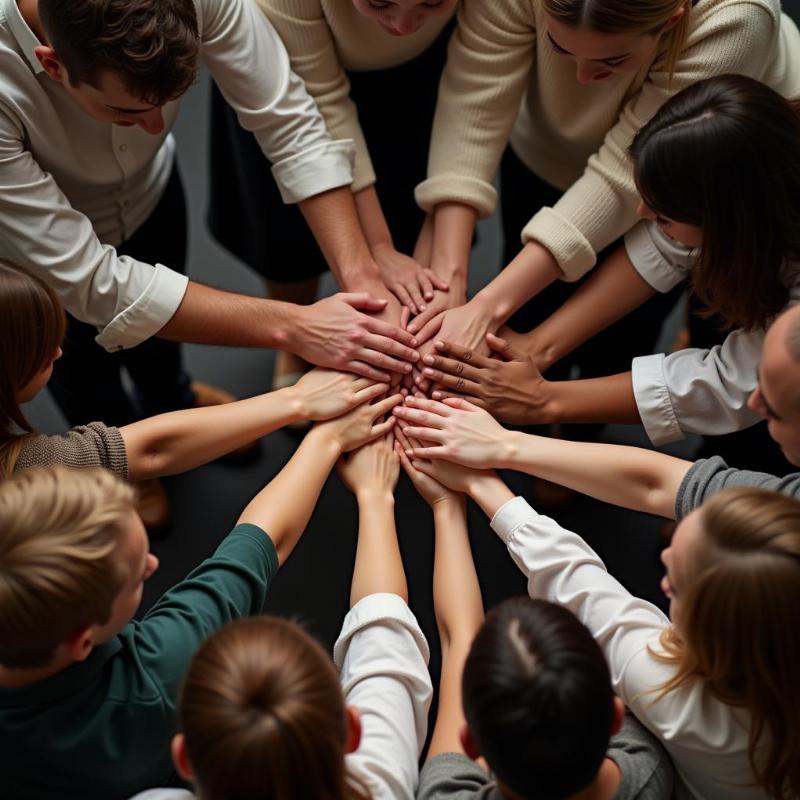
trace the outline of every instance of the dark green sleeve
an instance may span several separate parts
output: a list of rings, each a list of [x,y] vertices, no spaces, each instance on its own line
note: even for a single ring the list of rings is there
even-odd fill
[[[192,656],[204,639],[228,622],[262,612],[270,582],[278,570],[278,557],[274,546],[267,534],[255,525],[238,525],[222,542],[215,553],[194,570],[182,581],[164,594],[140,622],[131,623],[122,634],[128,637],[132,651],[142,670],[169,702],[173,702]]]
[[[721,457],[716,456],[711,458],[698,460],[689,470],[684,477],[677,493],[675,507],[676,519],[680,520],[713,495],[725,489],[743,487],[768,489],[800,500],[800,473],[794,473],[780,478],[766,473],[730,468]]]

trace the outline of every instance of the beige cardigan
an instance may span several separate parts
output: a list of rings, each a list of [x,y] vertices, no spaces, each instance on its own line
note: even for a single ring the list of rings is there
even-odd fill
[[[389,68],[411,60],[423,52],[433,43],[453,14],[444,14],[433,17],[414,34],[398,37],[386,33],[377,22],[362,15],[356,11],[351,0],[257,0],[258,4],[277,30],[289,52],[292,68],[305,82],[308,92],[314,97],[334,139],[353,139],[356,144],[356,157],[352,190],[357,191],[375,183],[375,176],[365,139],[359,124],[357,110],[349,95],[350,85],[345,70],[366,71]]]
[[[417,187],[416,198],[426,211],[445,201],[460,201],[476,208],[482,217],[493,212],[497,195],[491,184],[509,136],[515,153],[537,176],[566,192],[553,208],[541,209],[522,230],[522,241],[536,240],[553,252],[567,280],[575,280],[595,265],[596,253],[632,227],[638,200],[626,151],[634,135],[671,94],[699,80],[721,73],[741,73],[761,80],[786,96],[800,95],[800,34],[792,21],[781,13],[779,0],[699,0],[692,9],[690,31],[670,87],[668,77],[657,60],[636,73],[620,73],[602,82],[579,85],[573,62],[555,53],[546,36],[541,0],[462,0],[458,27],[450,44],[448,63],[442,81],[432,139],[427,180]]]

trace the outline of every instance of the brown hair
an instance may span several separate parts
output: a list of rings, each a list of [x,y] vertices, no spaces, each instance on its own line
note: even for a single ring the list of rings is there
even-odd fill
[[[277,618],[257,617],[233,622],[210,637],[195,654],[185,679],[179,702],[179,723],[200,792],[204,800],[249,800],[266,792],[275,800],[292,800],[299,797],[312,797],[316,800],[368,800],[369,794],[346,776],[345,760],[347,729],[345,705],[337,672],[323,648],[295,623]]]
[[[692,2],[688,0],[542,0],[546,13],[563,23],[574,28],[587,28],[599,33],[614,34],[629,33],[658,35],[674,14],[681,8],[685,9],[683,16],[668,32],[664,60],[664,69],[671,77],[684,46],[690,24]]]
[[[57,648],[72,634],[86,627],[107,622],[116,596],[122,588],[124,577],[114,556],[119,536],[134,509],[134,490],[103,469],[73,470],[56,466],[51,468],[30,470],[0,483],[0,664],[14,668],[33,668],[49,664]]]
[[[63,341],[66,327],[66,318],[61,304],[51,289],[36,277],[20,271],[0,261],[0,464],[0,477],[12,474],[22,440],[19,431],[31,433],[32,429],[20,408],[17,398],[19,393],[53,358]]]
[[[800,657],[800,627],[797,616],[800,605],[800,502],[780,494],[758,489],[732,489],[718,493],[701,507],[700,519],[703,535],[696,553],[697,571],[684,590],[680,632],[673,626],[664,630],[660,641],[666,653],[653,656],[677,665],[676,675],[660,688],[658,698],[694,679],[701,678],[720,701],[745,707],[750,714],[749,757],[756,780],[770,795],[781,799],[800,796],[800,681],[796,678]]]
[[[159,106],[182,95],[195,80],[198,66],[199,34],[196,12],[193,0],[39,0],[38,6],[41,22],[50,43],[65,68],[72,85],[87,83],[97,89],[100,71],[108,70],[120,78],[129,92],[143,101]]]
[[[692,289],[705,306],[702,316],[721,315],[728,327],[763,328],[789,302],[789,292],[782,274],[787,260],[800,257],[800,116],[796,107],[772,89],[754,79],[738,75],[724,75],[697,82],[671,98],[636,135],[630,149],[637,187],[645,203],[655,212],[667,218],[702,228],[703,242],[691,271]]]

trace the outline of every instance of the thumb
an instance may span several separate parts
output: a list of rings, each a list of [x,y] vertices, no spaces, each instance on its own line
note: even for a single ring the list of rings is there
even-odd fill
[[[527,356],[526,354],[510,345],[507,341],[491,333],[486,333],[486,339],[487,343],[491,350],[499,354],[509,361],[519,361],[526,360]]]
[[[369,311],[380,311],[384,309],[388,301],[385,299],[376,298],[365,292],[354,292],[350,293],[339,293],[337,297],[354,308]]]

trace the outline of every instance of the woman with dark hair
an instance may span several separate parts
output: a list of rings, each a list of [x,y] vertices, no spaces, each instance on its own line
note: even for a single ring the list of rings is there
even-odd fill
[[[686,433],[723,434],[753,425],[761,418],[745,404],[757,384],[757,365],[767,325],[783,308],[800,300],[800,117],[796,108],[768,86],[743,76],[728,75],[693,84],[670,100],[636,136],[630,150],[641,198],[639,214],[645,219],[626,235],[624,243],[570,300],[513,348],[493,336],[488,345],[510,361],[483,359],[446,345],[426,370],[447,389],[434,397],[463,394],[508,422],[642,422],[654,445],[681,439]],[[686,349],[667,355],[648,355],[633,359],[632,371],[591,381],[545,381],[539,372],[658,292],[666,292],[687,278],[705,313],[722,319],[728,331],[723,343],[708,350]]]

